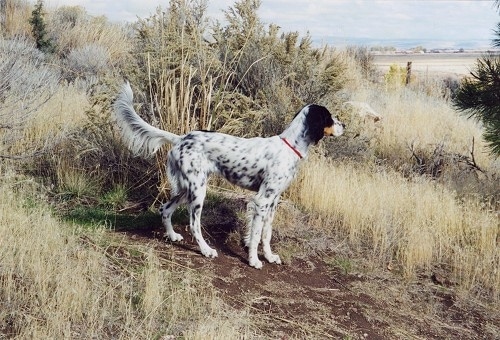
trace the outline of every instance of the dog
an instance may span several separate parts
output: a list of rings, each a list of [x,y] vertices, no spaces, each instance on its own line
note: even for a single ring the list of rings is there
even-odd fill
[[[182,236],[174,231],[171,220],[172,214],[180,204],[187,204],[190,218],[190,231],[204,256],[214,258],[218,256],[217,251],[207,244],[201,233],[200,218],[206,193],[208,175],[214,173],[222,176],[234,184],[257,193],[247,206],[249,223],[244,241],[249,253],[249,265],[260,270],[263,265],[258,256],[258,247],[262,239],[264,257],[269,263],[282,264],[279,255],[273,253],[270,246],[273,218],[282,192],[287,189],[297,172],[300,161],[307,156],[309,148],[317,143],[325,136],[342,136],[345,127],[343,123],[334,118],[325,107],[314,104],[307,105],[298,112],[288,127],[280,135],[266,138],[258,137],[247,139],[210,131],[194,131],[182,136],[153,127],[140,118],[133,107],[133,93],[128,81],[123,87],[114,104],[115,117],[124,141],[133,154],[153,155],[163,144],[173,144],[172,149],[168,153],[167,166],[167,174],[171,187],[171,199],[160,207],[161,218],[166,230],[166,236],[173,242],[184,240]]]

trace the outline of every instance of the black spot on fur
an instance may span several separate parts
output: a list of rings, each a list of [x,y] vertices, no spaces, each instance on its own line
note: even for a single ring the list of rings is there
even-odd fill
[[[275,190],[270,188],[269,188],[267,189],[266,189],[265,193],[265,197],[268,198],[269,198],[275,194]]]

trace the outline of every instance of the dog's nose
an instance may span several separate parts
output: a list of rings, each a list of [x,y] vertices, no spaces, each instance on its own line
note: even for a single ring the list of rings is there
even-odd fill
[[[346,126],[344,123],[341,123],[341,125],[345,130]]]

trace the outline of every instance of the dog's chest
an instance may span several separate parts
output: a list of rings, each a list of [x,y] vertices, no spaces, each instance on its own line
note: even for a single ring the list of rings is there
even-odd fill
[[[258,190],[261,184],[268,174],[268,168],[264,158],[260,157],[258,150],[253,150],[233,146],[232,148],[224,150],[215,150],[211,153],[207,157],[213,171],[214,172],[224,177],[232,183],[247,189],[254,190],[254,191]]]

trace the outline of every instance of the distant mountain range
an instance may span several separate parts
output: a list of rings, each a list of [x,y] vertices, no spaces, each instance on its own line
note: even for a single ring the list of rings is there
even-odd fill
[[[490,39],[486,39],[464,40],[456,41],[441,39],[384,39],[362,38],[330,37],[325,37],[317,39],[313,39],[313,43],[321,45],[327,44],[336,47],[355,46],[378,47],[393,47],[399,50],[407,50],[419,46],[428,49],[454,49],[475,50],[480,49],[482,50],[493,49]]]

